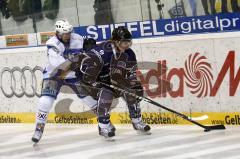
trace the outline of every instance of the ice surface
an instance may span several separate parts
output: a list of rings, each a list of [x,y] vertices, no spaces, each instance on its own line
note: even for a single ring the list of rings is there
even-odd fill
[[[0,158],[30,158],[34,159],[41,158],[54,158],[58,159],[63,158],[101,159],[152,159],[150,158],[157,159],[159,158],[164,159],[198,159],[202,158],[207,159],[240,159],[240,129],[237,127],[229,127],[225,130],[219,130],[208,132],[203,132],[203,129],[196,126],[174,126],[152,125],[152,135],[141,135],[136,133],[133,129],[131,125],[116,125],[117,130],[116,133],[115,141],[106,141],[98,135],[97,125],[67,125],[47,124],[42,140],[38,144],[34,146],[30,139],[33,136],[34,124],[0,124]]]

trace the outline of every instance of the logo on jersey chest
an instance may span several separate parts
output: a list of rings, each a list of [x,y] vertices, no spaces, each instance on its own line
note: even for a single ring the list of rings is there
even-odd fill
[[[126,68],[126,62],[122,61],[118,61],[117,63],[117,67]]]
[[[118,74],[122,75],[122,71],[120,69],[116,68],[112,68],[111,70],[111,74]]]

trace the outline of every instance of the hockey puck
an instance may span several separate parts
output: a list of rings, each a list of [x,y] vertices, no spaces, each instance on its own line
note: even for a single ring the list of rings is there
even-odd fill
[[[209,129],[205,129],[204,132],[209,132],[211,130]]]

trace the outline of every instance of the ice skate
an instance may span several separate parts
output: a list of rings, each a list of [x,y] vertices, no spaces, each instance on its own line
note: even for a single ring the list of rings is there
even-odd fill
[[[32,138],[32,140],[34,143],[38,143],[40,140],[43,134],[45,124],[43,123],[37,123],[36,128],[34,134]]]
[[[104,137],[105,139],[109,141],[113,141],[114,139],[113,138],[115,135],[115,130],[112,130],[116,128],[114,126],[113,128],[109,122],[109,124],[105,124],[107,125],[103,127],[98,126],[99,134],[100,135]]]
[[[146,135],[150,135],[151,134],[150,129],[151,129],[150,126],[142,122],[142,120],[138,122],[133,122],[132,125],[133,123],[133,127],[138,133]]]

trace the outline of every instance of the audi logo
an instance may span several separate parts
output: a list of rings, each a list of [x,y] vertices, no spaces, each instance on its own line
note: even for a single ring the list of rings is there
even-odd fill
[[[15,96],[19,98],[24,96],[24,95],[28,97],[33,97],[35,96],[40,97],[41,93],[39,88],[38,90],[38,85],[39,85],[41,81],[37,78],[36,72],[39,71],[40,71],[42,75],[43,70],[41,67],[37,66],[36,65],[33,69],[28,66],[26,66],[22,68],[18,67],[14,67],[11,69],[7,67],[5,67],[1,70],[0,79],[0,87],[2,92],[6,97],[10,98],[14,96]],[[15,75],[20,72],[20,76]],[[20,89],[16,87],[18,86],[16,85],[20,86]],[[9,84],[6,84],[7,82],[10,83],[10,87]],[[29,76],[30,73],[30,78]]]

